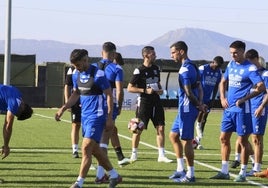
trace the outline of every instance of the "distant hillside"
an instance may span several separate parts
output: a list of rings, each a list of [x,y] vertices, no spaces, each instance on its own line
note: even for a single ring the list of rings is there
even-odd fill
[[[188,44],[189,50],[189,57],[194,60],[209,60],[213,59],[217,54],[223,56],[226,61],[230,60],[229,46],[233,41],[237,40],[241,40],[246,42],[247,49],[255,48],[260,54],[262,56],[268,61],[268,46],[263,44],[257,43],[252,42],[241,39],[230,37],[219,33],[201,29],[184,28],[173,31],[168,32],[152,41],[150,44],[151,45],[157,48],[157,56],[168,58],[167,53],[169,56],[169,46],[175,42],[179,40],[183,40]]]
[[[170,31],[152,41],[145,45],[151,45],[155,47],[158,59],[170,59],[170,55],[169,46],[173,43],[179,40],[183,40],[189,45],[189,57],[194,60],[211,60],[214,56],[219,55],[223,56],[226,61],[230,60],[229,47],[230,43],[238,39],[211,31],[201,29],[189,28],[185,28],[172,31]],[[49,62],[69,62],[69,53],[75,48],[84,48],[88,50],[91,57],[99,57],[101,54],[101,45],[87,45],[73,44],[56,41],[44,40],[12,39],[11,50],[13,54],[22,54],[20,55],[36,54],[36,63]],[[124,58],[141,58],[141,50],[144,45],[129,45],[125,46],[118,46],[118,51],[121,52]],[[245,41],[247,45],[247,49],[254,48],[268,61],[268,46],[261,44],[239,39]],[[4,53],[4,41],[0,39],[0,53]]]

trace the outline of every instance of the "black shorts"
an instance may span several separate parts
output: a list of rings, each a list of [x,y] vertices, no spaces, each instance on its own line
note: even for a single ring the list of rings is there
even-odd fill
[[[160,101],[155,103],[152,103],[152,101],[144,100],[141,98],[142,99],[138,100],[138,103],[136,111],[136,117],[140,118],[144,123],[144,128],[147,129],[150,118],[152,122],[154,126],[155,127],[161,125],[165,126],[165,120],[164,109]]]
[[[76,103],[75,105],[71,107],[71,119],[72,123],[81,123],[81,108],[80,103]]]

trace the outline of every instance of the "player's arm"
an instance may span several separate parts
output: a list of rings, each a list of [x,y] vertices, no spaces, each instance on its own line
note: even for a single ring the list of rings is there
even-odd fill
[[[131,83],[129,83],[127,89],[128,92],[133,93],[145,93],[146,92],[146,88],[139,88],[134,85]]]
[[[72,87],[66,84],[64,86],[64,92],[65,104],[67,102],[71,94],[71,91]]]
[[[229,105],[228,104],[227,98],[226,98],[225,94],[227,90],[227,78],[226,80],[223,76],[222,78],[219,85],[220,98],[221,104],[223,108],[228,108]]]
[[[195,96],[192,91],[191,85],[184,85],[184,90],[187,96],[193,105],[194,105],[201,111],[205,112],[206,110],[204,104],[203,105],[201,101],[200,103],[200,99]]]
[[[15,115],[14,117],[14,115],[11,111],[7,111],[7,115],[6,113],[3,129],[3,135],[4,143],[2,147],[1,156],[2,154],[2,159],[3,159],[9,155],[10,151],[9,144],[12,133],[12,129]]]
[[[238,106],[248,100],[258,95],[262,92],[265,91],[265,86],[263,82],[263,81],[259,82],[254,86],[256,86],[254,90],[244,97],[240,99],[236,102],[237,107]]]
[[[141,93],[150,94],[154,93],[154,90],[151,88],[139,88],[130,83],[129,82],[127,89],[128,92],[133,93]]]
[[[116,88],[116,99],[118,106],[118,116],[121,112],[122,106],[124,97],[123,82],[121,81],[117,81],[115,82]]]
[[[69,99],[67,101],[58,111],[55,115],[55,119],[56,121],[60,121],[60,118],[67,109],[72,107],[79,99],[80,95],[77,90],[74,90],[74,91],[71,95]]]
[[[73,80],[72,74],[73,76],[72,72],[73,72],[71,68],[70,67],[68,71],[65,79],[64,92],[65,104],[68,100],[68,99],[71,95],[71,93],[73,85],[73,81],[72,78]]]
[[[266,88],[266,93],[260,106],[255,110],[254,114],[256,117],[260,117],[264,108],[268,105],[268,93],[267,95],[268,91],[268,88]]]
[[[137,87],[136,84],[140,78],[141,77],[139,69],[136,68],[134,71],[133,76],[131,79],[131,80],[128,85],[127,90],[128,92],[133,93],[141,93],[152,94],[154,92],[152,88],[148,88],[147,89],[146,84],[145,82],[145,87],[143,88]]]
[[[107,104],[107,115],[106,126],[109,125],[113,125],[112,120],[113,122],[112,118],[113,112],[113,100],[112,91],[110,87],[104,90],[103,91],[106,96]]]
[[[203,102],[203,94],[204,96],[203,91],[202,85],[200,81],[198,81],[198,98],[199,96],[198,100],[199,98],[199,103],[202,104]]]
[[[158,74],[159,80],[157,84],[157,90],[154,92],[158,94],[158,95],[162,95],[163,94],[163,90],[161,85],[161,81],[160,78],[161,80],[160,76],[161,78],[160,74],[160,70],[158,68]]]

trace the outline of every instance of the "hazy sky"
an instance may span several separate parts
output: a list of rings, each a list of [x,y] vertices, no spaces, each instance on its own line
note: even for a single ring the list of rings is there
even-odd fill
[[[84,44],[101,44],[106,41],[112,41],[119,46],[131,44],[140,45],[146,44],[158,37],[172,30],[188,27],[205,29],[221,33],[230,36],[254,42],[259,42],[268,45],[268,0],[262,0],[257,1],[247,0],[161,0],[12,0],[12,39],[23,38],[23,39],[54,40],[71,43]],[[8,0],[0,0],[0,40],[4,40],[6,36],[6,22],[7,4]]]

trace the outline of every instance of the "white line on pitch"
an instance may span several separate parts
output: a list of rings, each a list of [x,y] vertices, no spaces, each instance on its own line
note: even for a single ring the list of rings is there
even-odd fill
[[[196,160],[194,162],[199,165],[202,166],[209,168],[216,171],[220,171],[221,169],[218,168],[201,162]],[[263,184],[253,181],[249,180],[247,180],[247,181],[247,182],[253,185],[259,186],[263,188],[268,188],[268,187]],[[158,150],[158,148],[157,147],[147,143],[140,141],[140,144],[144,145],[151,148]],[[35,114],[36,116],[45,117],[43,118],[53,119],[54,121],[54,117],[51,117],[39,114]],[[121,137],[127,140],[131,141],[132,139],[130,137],[119,134],[117,134]],[[165,152],[174,156],[175,156],[175,153],[166,150]],[[71,121],[66,120],[62,119],[60,120],[67,123],[71,123]],[[231,177],[235,177],[238,176],[232,173],[229,173]]]

